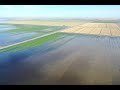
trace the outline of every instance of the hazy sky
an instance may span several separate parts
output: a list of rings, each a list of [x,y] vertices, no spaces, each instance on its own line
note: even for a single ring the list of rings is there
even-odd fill
[[[120,18],[120,5],[0,5],[0,17],[53,17],[70,18],[81,18],[85,17],[92,18]]]

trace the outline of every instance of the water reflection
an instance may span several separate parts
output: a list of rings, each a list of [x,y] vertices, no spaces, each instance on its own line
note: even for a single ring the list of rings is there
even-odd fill
[[[14,52],[8,51],[0,53],[0,65],[0,84],[120,84],[120,78],[119,80],[120,75],[119,68],[120,62],[119,57],[120,59],[120,37],[104,37],[84,35],[80,35],[64,34],[65,35],[54,42],[49,42],[41,46],[40,46],[22,51]]]

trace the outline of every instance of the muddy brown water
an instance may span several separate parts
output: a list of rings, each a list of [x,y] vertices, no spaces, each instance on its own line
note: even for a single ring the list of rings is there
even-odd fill
[[[54,42],[51,42],[46,45],[41,46],[41,49],[37,49],[37,52],[35,52],[31,54],[26,53],[26,58],[22,58],[22,52],[18,54],[20,55],[21,53],[21,57],[18,62],[16,58],[16,61],[15,58],[13,54],[9,54],[7,59],[1,58],[5,60],[7,61],[5,62],[0,64],[5,64],[0,67],[0,74],[1,72],[0,79],[0,84],[47,84],[54,85],[52,84],[65,85],[75,85],[73,84],[80,85],[94,85],[98,84],[103,85],[112,85],[116,84],[120,85],[120,37],[99,36],[83,35],[77,34],[69,34]],[[13,55],[12,58],[15,61],[10,61],[10,56]]]

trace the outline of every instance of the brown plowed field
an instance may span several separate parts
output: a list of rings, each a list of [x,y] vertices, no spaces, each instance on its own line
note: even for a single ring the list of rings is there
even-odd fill
[[[72,30],[67,29],[61,32],[71,33],[74,33],[87,34],[102,35],[103,35],[107,36],[105,35],[110,36],[120,36],[120,28],[117,24],[113,23],[85,23],[87,24],[79,25],[79,28],[75,29],[77,28],[73,28]]]

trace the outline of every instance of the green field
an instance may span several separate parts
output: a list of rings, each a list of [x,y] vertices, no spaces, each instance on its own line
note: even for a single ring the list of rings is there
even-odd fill
[[[57,30],[65,28],[65,25],[64,27],[58,26],[45,26],[39,25],[41,26],[33,25],[12,25],[17,27],[18,28],[7,31],[8,32],[13,32],[17,33],[26,32],[38,32],[38,34],[41,30],[50,29],[53,31],[53,30]]]
[[[53,26],[39,25],[31,25],[17,24],[9,24],[5,23],[7,24],[1,23],[0,24],[1,25],[10,25],[14,27],[15,25],[16,28],[6,31],[4,32],[7,33],[22,33],[33,32],[37,32],[38,33],[46,31],[46,32],[49,31],[47,32],[51,31],[54,31],[64,29],[68,26]]]
[[[2,24],[1,22],[0,26],[1,24],[0,38],[1,36],[0,41],[1,41],[0,44],[1,47],[14,44],[15,43],[17,43],[27,40],[37,37],[47,34],[61,30],[66,28],[66,26],[52,26],[38,25],[31,25],[17,24]],[[8,30],[5,29],[8,28]]]
[[[0,52],[2,52],[10,50],[13,52],[17,52],[16,51],[28,49],[39,46],[46,43],[50,41],[53,41],[57,39],[57,37],[58,39],[60,35],[61,37],[62,33],[56,33],[54,34],[53,34],[40,38],[26,42],[16,45],[10,47],[0,50]]]

